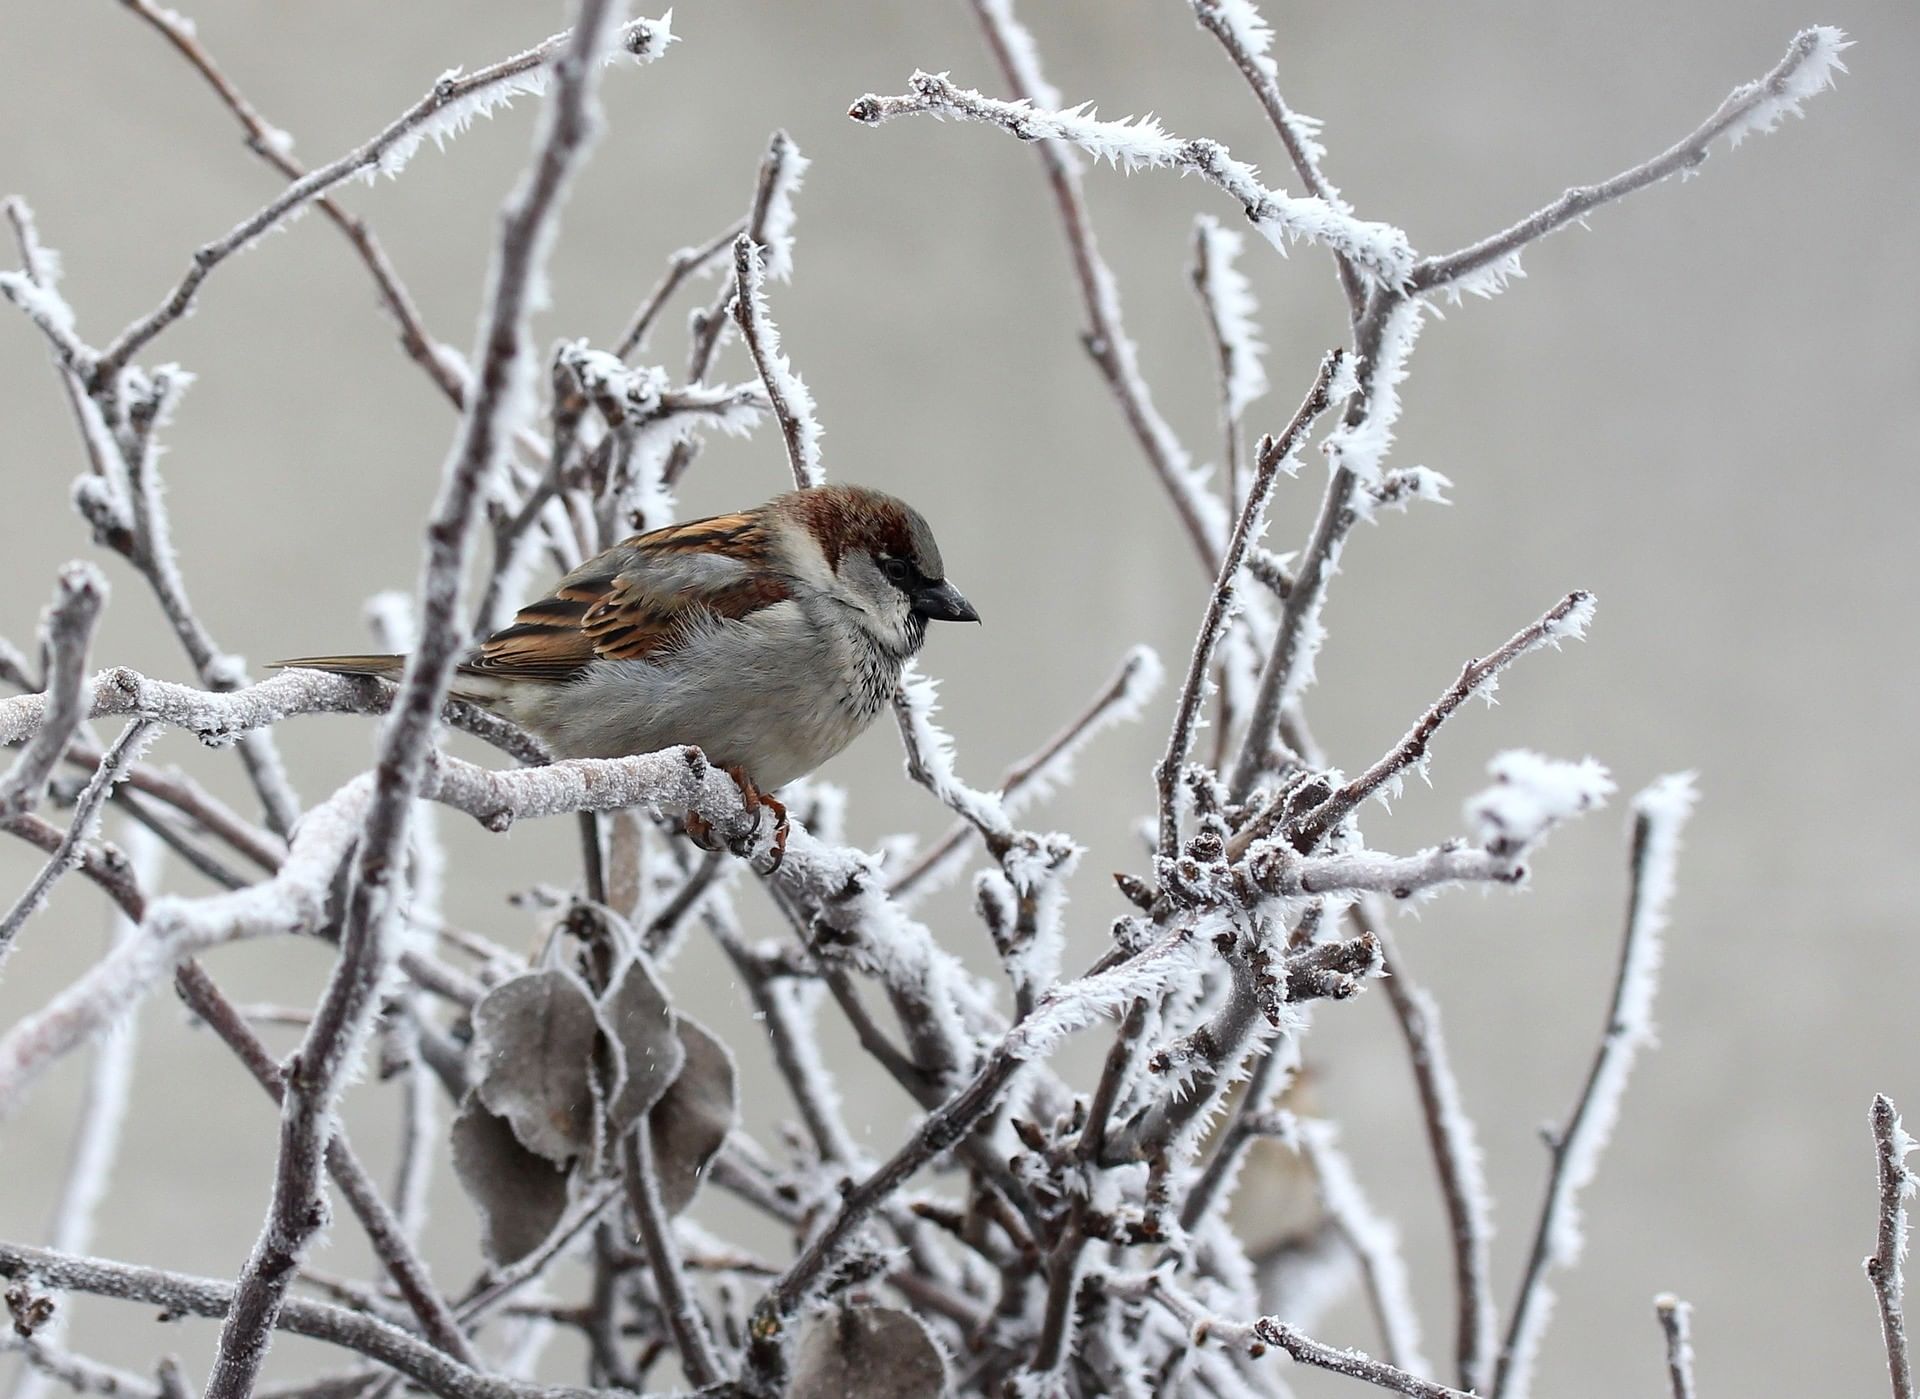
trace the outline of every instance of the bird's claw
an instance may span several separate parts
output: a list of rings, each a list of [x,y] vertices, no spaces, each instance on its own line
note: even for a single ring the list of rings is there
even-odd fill
[[[763,873],[769,875],[777,871],[783,863],[789,834],[789,820],[786,806],[776,798],[761,791],[742,767],[737,766],[726,769],[740,789],[746,822],[745,829],[729,842],[729,848],[741,859],[750,859],[757,841],[760,811],[764,807],[773,814],[775,821],[769,864]]]

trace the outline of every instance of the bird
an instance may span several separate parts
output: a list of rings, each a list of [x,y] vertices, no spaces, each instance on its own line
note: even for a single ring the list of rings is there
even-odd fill
[[[738,782],[747,814],[756,827],[763,804],[775,817],[772,869],[785,857],[787,809],[771,792],[819,767],[845,748],[889,703],[903,668],[922,648],[930,621],[980,621],[978,612],[948,579],[933,531],[920,513],[895,496],[863,486],[829,483],[780,494],[756,508],[674,524],[629,538],[586,561],[465,655],[457,665],[450,693],[498,713],[531,731],[559,758],[615,758],[691,744]],[[405,655],[308,656],[275,663],[278,667],[398,680]],[[688,834],[707,845],[711,825],[689,812]]]

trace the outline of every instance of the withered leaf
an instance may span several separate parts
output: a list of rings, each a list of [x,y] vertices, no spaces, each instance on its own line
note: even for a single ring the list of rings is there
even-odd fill
[[[506,1119],[522,1146],[561,1167],[590,1149],[594,1111],[589,1077],[597,1029],[594,1003],[580,980],[566,970],[547,969],[519,975],[495,987],[477,1004],[473,1013],[475,1090],[487,1109]]]
[[[459,1180],[480,1214],[484,1255],[497,1266],[516,1262],[537,1248],[558,1224],[568,1204],[567,1173],[524,1147],[510,1125],[470,1094],[453,1122],[451,1138],[453,1167]]]
[[[676,1028],[686,1055],[683,1068],[647,1117],[663,1203],[670,1217],[684,1210],[697,1193],[707,1165],[738,1121],[736,1074],[732,1056],[725,1046],[695,1021],[679,1016]]]
[[[788,1399],[938,1399],[947,1393],[948,1379],[945,1357],[922,1323],[904,1311],[879,1307],[834,1307],[813,1313],[803,1323],[795,1346]]]
[[[670,1004],[645,958],[636,954],[619,969],[598,1007],[602,1031],[619,1047],[618,1072],[608,1108],[608,1124],[611,1137],[616,1140],[625,1135],[658,1102],[681,1072],[687,1058]]]

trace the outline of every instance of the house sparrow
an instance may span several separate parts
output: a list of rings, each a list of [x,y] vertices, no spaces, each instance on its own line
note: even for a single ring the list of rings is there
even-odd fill
[[[468,655],[457,668],[451,693],[499,712],[532,732],[561,757],[619,757],[694,744],[738,781],[750,818],[765,804],[776,817],[775,868],[784,852],[788,824],[784,805],[766,793],[811,771],[845,748],[888,704],[904,663],[921,649],[928,621],[979,621],[977,612],[948,581],[930,528],[920,514],[895,497],[857,486],[829,485],[786,493],[752,510],[673,525],[628,539],[581,565]],[[300,658],[278,665],[397,680],[406,659],[395,654]],[[690,812],[689,831],[704,842],[712,831]]]

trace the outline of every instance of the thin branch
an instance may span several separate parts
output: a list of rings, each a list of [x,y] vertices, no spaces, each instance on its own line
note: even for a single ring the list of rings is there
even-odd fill
[[[776,231],[792,226],[792,195],[808,162],[785,130],[775,130],[758,170],[754,194],[745,223],[745,234],[760,248],[770,248]],[[725,281],[710,305],[694,316],[687,372],[689,384],[704,384],[733,319],[733,304],[738,291],[734,282]],[[661,472],[664,486],[675,487],[700,451],[698,439],[690,437],[676,443]],[[728,240],[729,246],[737,240],[738,234]]]
[[[590,1399],[591,1391],[535,1385],[475,1371],[391,1324],[351,1309],[290,1297],[275,1317],[276,1328],[358,1352],[396,1371],[446,1399]],[[225,1316],[236,1299],[233,1284],[96,1258],[80,1258],[0,1241],[0,1276],[33,1280],[37,1285],[137,1302],[180,1314],[216,1318]]]
[[[433,1284],[427,1268],[398,1219],[388,1207],[337,1121],[325,1145],[324,1165],[361,1224],[374,1253],[417,1318],[428,1341],[464,1364],[478,1368],[480,1363],[446,1300]],[[247,1017],[233,1005],[197,961],[184,961],[175,973],[175,987],[190,1010],[225,1042],[275,1104],[284,1105],[288,1075],[247,1023]]]
[[[1341,351],[1328,353],[1299,408],[1278,438],[1264,438],[1255,462],[1254,476],[1229,541],[1200,626],[1165,753],[1155,771],[1159,797],[1159,855],[1166,860],[1177,854],[1179,823],[1177,793],[1188,758],[1215,648],[1233,610],[1240,569],[1247,551],[1264,530],[1266,508],[1281,470],[1289,463],[1313,423],[1328,406],[1330,386],[1342,363]]]
[[[686,280],[705,271],[716,263],[746,229],[745,218],[736,221],[704,245],[679,249],[669,260],[667,271],[638,308],[614,347],[613,353],[625,361],[642,349],[656,319],[670,298]]]
[[[1423,770],[1431,740],[1440,727],[1471,695],[1491,695],[1501,672],[1521,656],[1544,647],[1557,647],[1566,639],[1583,639],[1594,612],[1593,594],[1576,590],[1485,658],[1474,659],[1465,665],[1455,683],[1429,707],[1398,744],[1367,770],[1332,793],[1328,799],[1292,823],[1292,839],[1301,851],[1314,848],[1361,804],[1399,778],[1407,769]]]
[[[1146,1282],[1147,1292],[1190,1328],[1195,1346],[1217,1340],[1240,1348],[1253,1357],[1263,1356],[1269,1347],[1280,1349],[1298,1363],[1333,1372],[1414,1399],[1472,1399],[1466,1393],[1420,1377],[1354,1350],[1335,1348],[1313,1340],[1277,1317],[1262,1317],[1247,1325],[1209,1315],[1198,1303],[1157,1274]]]
[[[383,738],[354,866],[336,969],[287,1078],[278,1170],[266,1225],[238,1285],[206,1389],[206,1399],[249,1399],[292,1275],[326,1218],[320,1180],[335,1102],[378,1001],[379,984],[393,954],[395,882],[404,868],[413,800],[426,773],[434,727],[465,637],[458,620],[461,589],[483,485],[496,471],[515,427],[515,389],[530,360],[527,320],[562,196],[599,126],[593,91],[617,15],[614,0],[581,0],[574,28],[553,60],[555,92],[532,166],[504,209],[479,342],[476,381],[429,526],[421,589],[419,637]]]
[[[1424,1127],[1448,1221],[1454,1272],[1456,1319],[1455,1353],[1460,1387],[1482,1393],[1491,1378],[1496,1320],[1491,1288],[1491,1216],[1488,1188],[1471,1120],[1465,1114],[1440,1027],[1439,1010],[1431,995],[1410,977],[1386,929],[1386,918],[1371,896],[1351,904],[1347,916],[1356,928],[1380,938],[1383,950],[1383,984],[1406,1046],[1420,1102]]]
[[[1711,144],[1724,135],[1735,145],[1748,132],[1772,130],[1786,113],[1798,113],[1801,102],[1833,85],[1834,73],[1847,71],[1838,56],[1849,44],[1841,30],[1824,26],[1804,29],[1794,37],[1781,61],[1764,77],[1736,88],[1705,122],[1662,153],[1599,184],[1569,188],[1558,199],[1510,227],[1453,253],[1422,259],[1413,269],[1409,287],[1414,294],[1461,285],[1466,279],[1491,272],[1502,281],[1501,267],[1510,268],[1522,247],[1577,220],[1595,208],[1674,175],[1694,169],[1707,158]]]
[[[1907,1240],[1907,1197],[1915,1191],[1915,1178],[1904,1163],[1914,1144],[1904,1130],[1894,1104],[1884,1095],[1875,1095],[1870,1118],[1876,1149],[1879,1190],[1879,1222],[1876,1249],[1863,1264],[1878,1300],[1893,1399],[1913,1399],[1914,1386],[1904,1319],[1902,1262]]]
[[[918,71],[909,78],[908,93],[898,96],[865,95],[848,109],[851,119],[871,126],[906,115],[929,114],[993,125],[1025,141],[1063,141],[1130,171],[1145,167],[1161,167],[1199,175],[1237,201],[1252,224],[1281,251],[1295,239],[1309,239],[1345,254],[1367,275],[1394,289],[1405,285],[1415,262],[1404,233],[1389,225],[1362,221],[1314,196],[1297,197],[1261,186],[1250,165],[1234,159],[1220,142],[1205,139],[1183,140],[1166,133],[1152,117],[1131,121],[1101,121],[1078,109],[1046,112],[1027,101],[1003,102],[955,85],[943,75]]]
[[[1118,286],[1098,248],[1082,189],[1079,168],[1061,142],[1043,141],[1033,143],[1055,201],[1087,320],[1083,342],[1118,402],[1129,427],[1168,496],[1206,571],[1215,572],[1227,532],[1227,513],[1158,409],[1139,367],[1136,348],[1125,329]],[[1030,103],[1052,105],[1059,100],[1040,72],[1033,39],[1012,13],[1010,0],[972,0],[988,45],[1015,97]]]
[[[1307,191],[1338,210],[1347,208],[1338,191],[1320,171],[1320,160],[1324,153],[1317,138],[1319,124],[1290,110],[1279,89],[1277,66],[1269,54],[1273,36],[1270,28],[1250,0],[1231,6],[1219,0],[1192,0],[1196,20],[1220,42],[1265,110],[1295,170]],[[1365,308],[1366,290],[1349,256],[1335,250],[1336,267],[1352,318],[1357,321]]]
[[[670,1221],[661,1200],[658,1176],[653,1163],[649,1129],[643,1128],[628,1133],[622,1144],[624,1176],[628,1206],[635,1220],[651,1266],[652,1277],[687,1378],[702,1387],[718,1384],[726,1374],[686,1280]]]
[[[373,279],[378,295],[394,319],[404,352],[420,366],[456,408],[464,404],[466,377],[450,364],[455,352],[428,333],[415,303],[367,222],[347,212],[334,198],[322,195],[317,201],[319,209],[351,243]],[[222,71],[199,40],[190,21],[174,11],[149,0],[124,0],[128,7],[160,33],[204,79],[246,132],[245,146],[291,182],[307,177],[307,169],[291,155],[292,142],[287,133],[268,122]]]
[[[1093,738],[1115,723],[1136,718],[1160,682],[1162,671],[1157,655],[1147,647],[1136,647],[1126,656],[1115,673],[1084,708],[1036,750],[1012,764],[1002,777],[997,796],[1008,817],[1017,817],[1030,801],[1039,799],[1070,775],[1071,764]],[[894,899],[904,901],[927,891],[958,863],[956,857],[979,827],[964,818],[957,822],[917,860],[890,881],[888,891]]]
[[[1677,774],[1658,781],[1636,797],[1630,864],[1632,889],[1607,1026],[1566,1128],[1551,1138],[1552,1163],[1540,1215],[1494,1375],[1491,1399],[1524,1398],[1547,1317],[1549,1294],[1545,1278],[1551,1266],[1571,1263],[1580,1251],[1577,1194],[1592,1179],[1614,1125],[1634,1059],[1652,1035],[1651,1011],[1661,956],[1661,936],[1673,888],[1679,836],[1695,800],[1690,774]]]
[[[1666,1359],[1673,1399],[1695,1399],[1696,1393],[1693,1370],[1694,1358],[1690,1330],[1691,1305],[1671,1294],[1661,1294],[1654,1301],[1656,1314],[1664,1332]]]
[[[428,136],[440,139],[461,129],[472,117],[517,93],[544,88],[546,68],[555,67],[574,40],[570,32],[557,35],[517,55],[467,75],[451,74],[439,78],[425,96],[364,144],[290,184],[281,194],[222,236],[196,249],[185,276],[152,312],[127,327],[99,357],[87,377],[90,392],[112,383],[133,356],[191,308],[200,287],[212,270],[274,228],[307,203],[350,178],[367,171],[395,172]],[[663,33],[671,37],[661,21],[635,20],[624,27],[620,44],[635,58],[645,63],[664,50]]]
[[[52,885],[77,862],[79,848],[93,838],[101,812],[116,784],[124,778],[126,768],[152,736],[153,725],[148,720],[136,719],[129,723],[107,752],[79,796],[65,838],[0,921],[0,965],[4,965],[18,930],[43,904]]]
[[[736,294],[730,308],[761,378],[781,430],[796,488],[804,489],[824,482],[818,443],[820,432],[811,393],[791,366],[781,348],[780,336],[766,308],[761,249],[751,236],[743,233],[733,244]]]
[[[0,821],[35,809],[43,799],[50,776],[89,708],[85,671],[88,647],[108,589],[104,577],[90,564],[74,562],[61,570],[53,602],[45,615],[43,629],[48,658],[45,695],[21,698],[37,702],[38,721],[31,732],[6,735],[5,741],[29,740],[0,779]],[[5,702],[19,706],[20,699]]]

